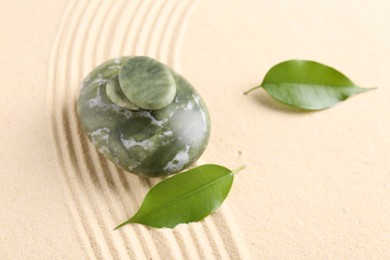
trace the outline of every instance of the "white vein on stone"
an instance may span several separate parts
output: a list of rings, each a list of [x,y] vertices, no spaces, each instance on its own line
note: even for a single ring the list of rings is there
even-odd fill
[[[168,162],[164,169],[172,172],[176,172],[181,170],[184,166],[186,164],[189,162],[189,157],[190,159],[189,152],[190,146],[188,145],[187,144],[185,150],[179,151],[172,160]]]

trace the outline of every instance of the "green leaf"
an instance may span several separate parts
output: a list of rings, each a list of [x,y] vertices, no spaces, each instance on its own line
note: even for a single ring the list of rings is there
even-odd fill
[[[356,94],[372,90],[372,88],[362,88],[356,85],[348,78],[340,72],[333,68],[317,62],[304,60],[289,60],[276,65],[269,70],[260,86],[258,86],[246,92],[246,94],[255,89],[262,87],[273,97],[282,103],[299,108],[310,110],[319,110],[328,108]]]
[[[116,229],[130,223],[137,223],[159,228],[167,227],[172,228],[181,223],[188,223],[201,220],[217,209],[227,197],[233,182],[234,174],[244,167],[241,167],[233,171],[218,165],[209,164],[197,167],[164,180],[153,187],[146,196],[140,208],[136,214],[128,220],[116,227]]]

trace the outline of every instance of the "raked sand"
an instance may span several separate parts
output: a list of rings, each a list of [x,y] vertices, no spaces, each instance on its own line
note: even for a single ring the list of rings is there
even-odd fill
[[[0,153],[0,259],[320,259],[385,259],[390,257],[390,36],[390,3],[386,1],[297,1],[148,0],[144,1],[62,0],[58,1],[39,0],[35,1],[2,1],[0,12],[0,77],[2,84],[0,99],[1,148]],[[97,153],[81,131],[75,109],[80,82],[93,67],[110,58],[124,55],[146,55],[156,58],[174,68],[191,82],[206,101],[212,118],[212,132],[209,145],[198,164],[215,163],[234,168],[244,164],[248,167],[236,176],[231,192],[221,208],[203,221],[170,229],[153,229],[138,225],[129,225],[115,232],[113,228],[136,211],[147,192],[158,180],[141,178],[121,171]],[[261,81],[268,69],[277,63],[292,58],[311,59],[336,67],[358,84],[367,87],[377,86],[377,90],[361,94],[325,111],[308,113],[286,107],[273,100],[261,89],[244,97],[243,92]]]

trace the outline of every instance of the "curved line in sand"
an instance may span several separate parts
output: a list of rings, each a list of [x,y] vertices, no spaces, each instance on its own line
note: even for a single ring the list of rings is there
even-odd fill
[[[134,245],[134,237],[143,242],[141,247],[139,240],[136,246],[128,251],[131,257],[152,257],[153,259],[161,257],[156,249],[157,245],[152,241],[154,235],[165,239],[164,244],[169,247],[169,252],[172,257],[178,257],[177,252],[187,258],[210,257],[210,253],[216,257],[223,258],[236,255],[243,255],[235,248],[232,253],[233,232],[229,229],[229,238],[221,239],[220,231],[214,223],[215,215],[200,224],[191,225],[189,229],[181,228],[170,231],[153,231],[137,226],[120,232],[120,238],[114,239],[110,226],[113,221],[119,221],[115,213],[119,208],[114,206],[117,195],[123,207],[129,201],[124,198],[130,194],[140,202],[141,198],[128,189],[134,179],[123,175],[122,171],[106,162],[104,158],[98,155],[80,131],[74,106],[75,96],[78,89],[71,86],[78,86],[82,75],[93,67],[97,62],[110,58],[107,54],[118,53],[118,56],[123,53],[155,55],[163,61],[167,61],[176,69],[179,65],[177,51],[180,47],[183,32],[190,13],[194,8],[195,1],[177,1],[167,1],[162,6],[143,5],[144,1],[139,1],[124,31],[122,26],[116,27],[117,20],[121,26],[126,20],[126,13],[123,8],[119,15],[114,15],[113,5],[108,6],[105,13],[100,15],[92,11],[93,15],[71,17],[77,10],[70,11],[63,19],[52,50],[49,68],[52,76],[48,82],[53,93],[47,97],[52,100],[50,107],[56,112],[53,118],[52,130],[55,141],[58,158],[65,185],[70,211],[76,223],[78,233],[84,249],[90,257],[98,257],[111,258],[122,257],[126,250],[126,246]],[[233,222],[224,210],[220,215],[218,225],[223,224],[225,232]],[[74,28],[89,19],[91,30],[86,29],[84,34]],[[93,28],[98,29],[102,27],[102,34],[96,34],[98,39],[89,37]],[[147,19],[150,23],[142,22],[142,18],[147,18],[147,14],[157,12],[160,16]],[[60,104],[62,100],[67,100],[64,111],[58,111],[56,104]],[[95,198],[104,200],[106,205],[101,207],[93,202]],[[73,183],[71,178],[82,178],[83,185]],[[57,58],[64,59],[65,66],[56,66]],[[84,192],[85,198],[76,198],[80,190]],[[73,38],[66,37],[69,30],[74,31]],[[165,18],[166,22],[162,28],[157,28]],[[62,87],[61,91],[62,95],[57,95],[57,87]],[[61,44],[63,38],[68,41],[68,45]],[[118,188],[120,192],[113,195],[113,190]],[[60,80],[57,85],[55,74],[59,76]],[[140,184],[145,187],[144,180],[138,180]],[[64,68],[68,76],[63,79]],[[93,218],[99,218],[95,222],[89,223]],[[130,238],[129,231],[136,235]],[[148,181],[146,187],[150,187],[152,183]],[[134,50],[124,51],[133,46]],[[107,206],[111,214],[107,216]],[[109,34],[113,37],[109,43]],[[121,44],[114,42],[118,38]],[[136,44],[129,44],[133,39]],[[77,31],[79,37],[74,38]],[[97,193],[103,189],[102,195]],[[61,48],[68,51],[60,52]],[[139,252],[142,247],[144,253]],[[97,11],[101,10],[98,4]],[[126,37],[117,37],[122,34]],[[115,27],[115,32],[110,31]],[[145,247],[144,242],[149,242]],[[69,157],[69,161],[63,159]]]
[[[225,203],[218,212],[214,213],[214,215],[204,220],[203,225],[209,237],[211,237],[214,245],[217,249],[220,257],[224,259],[231,255],[239,256],[243,259],[249,259],[250,257],[244,243],[241,238],[241,235],[235,227],[235,220],[228,203]],[[191,1],[186,8],[186,12],[181,15],[179,25],[177,29],[175,29],[176,33],[174,38],[171,42],[171,47],[168,49],[172,50],[169,61],[174,69],[180,71],[180,55],[177,54],[182,52],[180,52],[184,32],[191,14],[200,1]],[[218,225],[214,224],[218,222]],[[228,251],[229,255],[226,255]]]
[[[72,37],[67,39],[64,54],[68,56],[64,59],[64,63],[66,70],[66,77],[63,86],[63,94],[62,98],[66,98],[65,106],[62,112],[62,121],[69,126],[65,128],[67,139],[63,140],[67,148],[71,161],[75,175],[74,188],[78,185],[78,191],[86,190],[89,187],[93,186],[94,183],[100,185],[100,183],[94,179],[93,173],[89,171],[83,162],[82,144],[76,140],[78,139],[77,132],[79,131],[76,119],[72,92],[73,80],[76,80],[79,67],[77,60],[80,56],[78,55],[78,49],[83,49],[84,39],[97,20],[96,17],[99,17],[99,11],[104,2],[92,1],[92,6],[83,12]],[[102,237],[98,238],[100,241],[99,245],[107,249],[103,257],[110,257],[111,254],[114,258],[119,257],[125,248],[124,243],[114,243],[110,236],[110,229],[105,220],[110,218],[109,214],[102,204],[98,203],[95,198],[98,194],[96,189],[88,189],[92,192],[84,192],[81,197],[86,197],[89,201],[84,207],[87,217],[86,222],[97,224],[91,225],[93,229],[100,227],[102,233]]]
[[[229,254],[232,255],[239,255],[239,251],[236,246],[231,244],[232,238],[231,239],[232,234],[230,231],[229,233],[230,237],[226,238],[226,234],[222,236],[220,228],[219,230],[217,226],[227,224],[222,221],[215,225],[215,221],[213,221],[215,214],[214,215],[206,219],[200,223],[202,225],[197,225],[194,228],[200,229],[195,236],[194,234],[191,235],[194,240],[202,240],[195,243],[198,247],[198,251],[202,252],[204,248],[211,248],[207,251],[212,251],[216,254],[218,258],[224,259],[229,258]],[[176,26],[171,30],[175,32],[173,36],[171,41],[166,44],[167,48],[170,52],[167,59],[171,65],[174,69],[179,70],[179,64],[177,61],[178,53],[179,53],[178,49],[181,43],[181,39],[183,38],[184,30],[190,15],[193,10],[198,2],[196,1],[189,1],[184,5],[185,12],[178,14],[177,22],[175,24]],[[209,241],[209,244],[204,244],[200,247],[201,241],[205,241]],[[202,257],[207,257],[207,253],[206,251]],[[222,214],[219,211],[218,214]],[[222,239],[223,236],[226,239]]]
[[[83,224],[86,230],[89,230],[89,232],[85,232],[89,235],[90,240],[86,242],[91,244],[89,246],[93,246],[95,245],[94,250],[95,248],[95,254],[96,254],[101,257],[103,256],[107,256],[108,257],[114,253],[114,255],[118,255],[117,251],[116,249],[112,247],[109,249],[105,246],[106,243],[110,243],[109,239],[107,242],[108,235],[107,234],[108,229],[103,231],[102,230],[100,235],[96,234],[96,232],[99,232],[99,227],[103,225],[102,221],[98,221],[98,223],[91,228],[89,225],[89,221],[93,221],[96,214],[90,214],[90,217],[85,217],[85,214],[83,210],[88,209],[88,206],[92,205],[91,204],[91,199],[89,198],[89,201],[82,206],[77,207],[79,208],[78,213],[81,214],[81,219],[84,220],[82,224]],[[71,129],[66,125],[69,124],[69,120],[67,118],[66,112],[64,116],[65,116],[64,121],[59,120],[61,121],[59,123],[57,119],[55,119],[53,127],[53,131],[55,134],[60,132],[62,132],[57,130],[61,130],[65,129],[65,133],[63,133],[62,138],[54,138],[58,141],[57,144],[57,148],[64,151],[67,150],[69,154],[67,156],[71,156],[72,152],[74,148],[71,144],[72,142],[67,144],[65,143],[65,147],[63,148],[69,148],[67,149],[61,149],[62,144],[61,141],[64,142],[69,138],[73,136],[69,135],[69,130],[73,130]],[[77,164],[77,158],[72,158],[70,157],[69,160],[73,165],[73,170],[71,165],[64,164],[64,168],[71,168],[67,171],[65,171],[64,176],[69,188],[75,190],[75,182],[77,185],[77,181],[72,183],[72,184],[69,183],[69,179],[67,175],[68,173],[72,173],[74,169],[79,167]],[[64,89],[68,89],[71,84],[70,84],[66,80],[58,83],[64,83],[62,84],[56,84],[55,87],[62,87]],[[64,67],[66,68],[68,64],[67,63],[65,59],[65,66],[63,67],[58,69],[59,73],[66,71],[66,72],[69,70],[64,69]],[[76,32],[73,28],[73,33],[71,39],[73,39]],[[73,196],[73,201],[77,203],[78,199],[75,199],[75,196]],[[68,52],[64,51],[60,52],[65,54],[63,55],[68,55]],[[55,58],[56,60],[61,59],[58,54]],[[84,185],[82,185],[79,190],[83,190],[85,188]],[[60,114],[56,113],[61,120],[61,112]],[[63,155],[66,158],[65,154],[63,154],[58,157],[62,158]],[[80,20],[79,18],[77,22],[76,20],[76,24],[79,24]],[[80,13],[85,13],[83,9]],[[61,127],[65,122],[65,127]],[[93,234],[88,234],[91,230]],[[69,40],[70,44],[72,43],[72,40]],[[57,128],[55,122],[57,122],[58,127]],[[98,212],[94,209],[95,211],[92,213],[96,213]],[[80,199],[84,198],[83,197],[82,195],[79,199]],[[64,78],[60,76],[61,75],[60,73],[59,77],[60,78]],[[70,154],[68,149],[72,150],[71,151]],[[65,43],[67,39],[65,36]],[[55,111],[56,111],[55,107],[53,107]],[[62,160],[66,162],[68,160]],[[100,244],[97,246],[94,244]],[[84,195],[87,195],[88,198],[88,193]],[[103,252],[103,249],[105,253],[100,253]],[[88,248],[88,246],[83,246]],[[102,238],[106,238],[107,239],[102,239]],[[69,24],[71,24],[72,20]],[[99,219],[103,219],[105,218],[101,218]],[[113,246],[112,244],[109,246]],[[72,192],[75,193],[76,191]]]
[[[120,212],[122,216],[126,208],[124,200],[117,192],[113,193],[113,190],[117,191],[117,187],[113,177],[114,176],[106,166],[106,159],[102,156],[98,154],[94,148],[87,148],[83,151],[85,162],[91,161],[90,168],[96,169],[93,171],[100,185],[101,191],[111,212]],[[136,258],[151,258],[149,257],[159,258],[158,252],[156,251],[152,240],[148,240],[144,239],[143,233],[138,231],[137,229],[132,228],[126,232],[120,230],[111,234],[114,235],[119,233],[122,237],[126,237],[125,244],[133,247],[132,251]],[[94,51],[103,50],[108,50],[109,46],[107,43],[107,39],[90,41],[95,44],[95,48],[90,48],[91,46],[87,44],[85,49],[90,50],[90,59],[94,60],[95,55]],[[122,221],[117,214],[112,214],[111,220],[115,222],[110,222],[111,227],[115,227],[118,222]],[[86,60],[88,60],[88,54],[86,50],[84,54]],[[102,57],[102,61],[108,58],[106,57]],[[118,206],[118,200],[122,204]],[[95,60],[92,64],[96,64]],[[78,121],[77,117],[75,120]],[[99,26],[95,28],[100,28]]]
[[[80,208],[81,210],[80,202],[76,199],[76,195],[72,189],[66,174],[66,167],[64,157],[61,153],[61,148],[60,139],[64,137],[58,134],[60,127],[57,127],[56,108],[56,104],[61,102],[56,102],[58,98],[56,95],[56,86],[58,86],[59,81],[56,72],[56,64],[63,37],[66,35],[65,26],[71,14],[74,13],[77,7],[77,1],[73,1],[73,3],[68,3],[67,7],[60,25],[60,29],[53,44],[49,62],[49,89],[48,93],[53,93],[48,95],[49,99],[48,100],[49,111],[53,111],[51,115],[51,130],[54,143],[62,181],[67,205],[75,223],[75,227],[79,237],[83,250],[87,255],[96,257],[101,255],[100,248],[96,249],[92,248],[85,242],[89,239],[92,243],[96,243],[94,236],[88,236],[86,229],[86,224],[82,222],[84,221],[83,215],[80,215]]]
[[[78,161],[78,165],[80,169],[79,175],[79,180],[89,189],[85,191],[85,195],[91,198],[91,206],[100,214],[97,220],[107,233],[104,242],[107,243],[114,258],[133,257],[145,257],[142,252],[138,238],[131,239],[128,234],[120,232],[112,234],[112,228],[115,224],[117,217],[118,208],[116,206],[114,195],[110,192],[109,185],[102,171],[96,170],[98,165],[94,161],[90,151],[94,151],[88,147],[88,142],[84,135],[80,135],[80,131],[70,131],[75,149],[75,157]],[[104,26],[104,23],[108,23],[107,17],[116,2],[104,1],[92,14],[89,20],[85,26],[85,30],[80,30],[79,36],[74,39],[74,43],[81,42],[79,50],[75,48],[72,52],[75,58],[70,60],[71,67],[76,69],[70,76],[78,82],[81,76],[79,67],[82,63],[80,59],[86,62],[91,61],[86,58],[90,52],[93,59],[99,44],[98,38],[100,29]],[[66,109],[69,120],[73,127],[70,130],[80,128],[73,101],[71,103]],[[69,86],[77,86],[77,84],[70,81]],[[73,92],[66,96],[70,96],[74,92],[78,92],[76,88]],[[107,41],[102,41],[103,45]],[[98,37],[91,37],[96,35]]]
[[[143,23],[136,25],[139,27],[137,28],[133,25],[134,28],[127,26],[127,28],[131,28],[137,33],[134,35],[134,39],[130,37],[126,37],[127,40],[130,41],[134,40],[134,44],[124,45],[127,49],[125,50],[121,50],[120,53],[126,53],[130,52],[132,54],[142,54],[149,51],[147,48],[145,51],[144,46],[148,46],[148,39],[151,39],[150,35],[154,33],[156,24],[153,20],[153,16],[143,16],[139,15],[144,19]],[[172,258],[182,257],[183,253],[185,253],[171,232],[152,231],[148,232],[143,232],[150,236],[151,238],[150,233],[161,238],[159,240],[159,251],[163,250],[167,254],[171,255]],[[160,17],[169,16],[170,13],[164,14],[169,11],[168,4],[174,1],[166,1],[163,6],[154,5],[144,8],[146,13],[151,14],[158,12]],[[148,178],[146,181],[146,189],[144,193],[151,187],[151,182]],[[142,186],[145,180],[137,177],[136,181]],[[167,27],[163,27],[161,31],[165,31]],[[142,197],[137,200],[141,203]],[[132,45],[133,50],[128,49]],[[128,35],[131,35],[131,32],[128,32]],[[162,242],[165,246],[160,245]],[[128,30],[132,31],[131,29]]]

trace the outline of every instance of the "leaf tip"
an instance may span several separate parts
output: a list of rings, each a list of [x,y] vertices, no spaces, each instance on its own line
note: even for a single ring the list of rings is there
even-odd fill
[[[125,225],[132,223],[133,223],[132,219],[130,219],[120,224],[113,229],[116,230],[124,226]]]
[[[118,230],[120,228],[124,225],[126,224],[123,223],[119,225],[114,228],[114,230]]]
[[[375,90],[377,89],[377,87],[373,87],[367,88],[358,87],[357,92],[356,94],[363,93]]]

